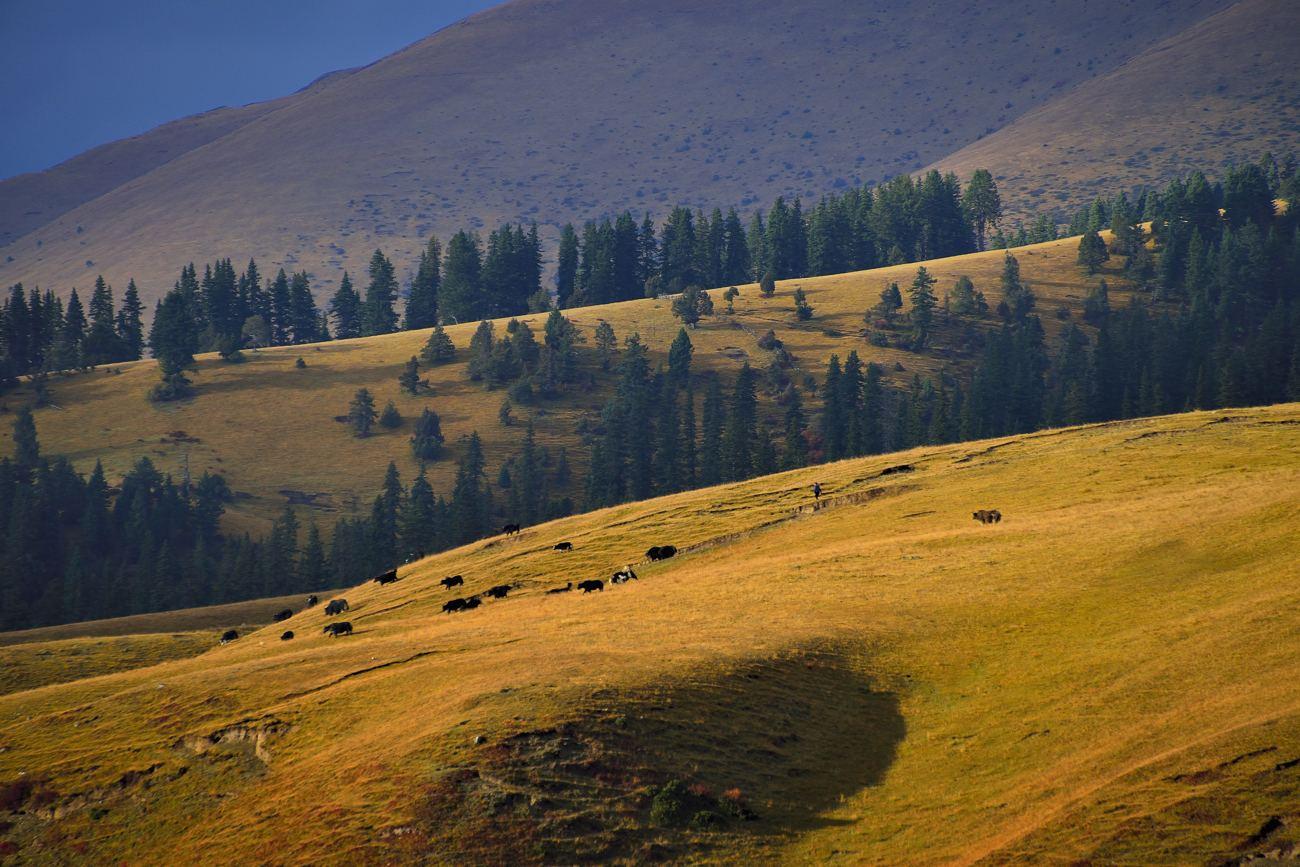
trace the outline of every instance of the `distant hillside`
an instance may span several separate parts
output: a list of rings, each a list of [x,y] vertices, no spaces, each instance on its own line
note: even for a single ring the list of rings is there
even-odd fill
[[[1146,51],[1114,71],[1091,80],[937,163],[937,167],[966,175],[978,167],[991,169],[1010,208],[1023,215],[1142,185],[1155,187],[1194,169],[1217,173],[1232,161],[1247,162],[1270,150],[1280,159],[1300,146],[1300,69],[1294,61],[1296,39],[1300,31],[1300,5],[1287,0],[1244,0]]]
[[[23,863],[249,864],[254,863],[977,863],[1233,864],[1293,846],[1300,775],[1300,587],[1292,579],[1300,541],[1300,404],[1100,424],[852,460],[602,510],[457,549],[402,568],[398,584],[346,589],[352,636],[327,638],[319,606],[190,658],[54,684],[48,671],[82,653],[102,664],[104,639],[83,639],[5,652],[40,687],[0,695],[0,854]],[[464,574],[466,595],[508,582],[509,597],[457,615],[442,614],[444,574]],[[583,579],[605,579],[631,561],[639,579],[589,594],[544,592]],[[643,563],[646,547],[671,542],[682,550],[667,562]],[[125,641],[140,654],[183,654],[182,645]],[[993,527],[971,521],[971,510],[993,506],[1005,517]],[[808,502],[813,480],[827,491],[822,509]],[[565,555],[549,549],[562,538],[576,547]]]
[[[0,264],[0,283],[84,288],[101,272],[119,288],[134,276],[148,304],[174,282],[180,264],[222,256],[314,271],[317,292],[329,292],[345,268],[358,273],[377,244],[408,265],[426,234],[509,220],[538,220],[551,238],[557,223],[628,209],[664,212],[673,205],[744,206],[786,194],[813,198],[843,185],[921,169],[1126,62],[1226,6],[1227,0],[1093,4],[1062,0],[1036,5],[1032,16],[1012,5],[964,0],[847,4],[831,0],[692,3],[681,0],[516,0],[465,20],[364,69],[333,77],[274,103],[182,121],[0,187]],[[1263,74],[1235,50],[1223,54],[1228,80]]]

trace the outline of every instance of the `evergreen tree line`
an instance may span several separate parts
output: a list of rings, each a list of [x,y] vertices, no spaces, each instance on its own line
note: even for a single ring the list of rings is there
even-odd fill
[[[107,363],[136,360],[142,357],[145,343],[142,316],[143,309],[134,281],[128,284],[120,309],[116,309],[113,290],[101,277],[96,280],[87,312],[76,289],[72,290],[66,304],[51,292],[25,291],[21,283],[14,285],[0,310],[0,384],[11,385],[18,376],[84,368]]]
[[[303,534],[293,511],[287,508],[267,538],[255,541],[246,535],[227,537],[220,532],[220,519],[231,494],[222,476],[206,474],[193,483],[160,473],[148,458],[141,458],[116,488],[111,487],[100,464],[84,479],[65,457],[42,456],[31,411],[23,408],[14,423],[15,456],[0,461],[0,585],[0,629],[12,629],[216,603],[318,589],[330,583],[321,537],[314,524]]]

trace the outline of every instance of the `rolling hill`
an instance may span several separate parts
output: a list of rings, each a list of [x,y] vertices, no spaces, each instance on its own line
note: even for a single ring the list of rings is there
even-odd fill
[[[877,180],[932,164],[1138,60],[1191,75],[1207,49],[1228,92],[1285,95],[1295,72],[1286,57],[1239,42],[1168,42],[1230,4],[1225,0],[1092,4],[1063,0],[1038,5],[1032,15],[1005,4],[961,0],[777,3],[514,0],[437,33],[363,69],[340,73],[275,102],[179,121],[135,139],[98,149],[50,171],[0,183],[0,285],[21,281],[66,292],[103,274],[119,288],[134,276],[147,303],[171,286],[181,264],[223,256],[314,272],[317,292],[331,292],[344,268],[359,273],[376,245],[410,265],[426,235],[511,220],[538,221],[552,240],[558,224],[623,210],[665,212],[675,204],[748,207],[783,194],[813,198],[847,184]],[[1243,155],[1240,138],[1196,138],[1215,145],[1196,155],[1201,164],[1257,155],[1259,145],[1296,146],[1293,115],[1265,101],[1227,115],[1257,136]],[[1069,152],[1074,180],[1112,175],[1129,154],[1100,140]],[[1146,150],[1184,148],[1186,129],[1152,112],[1126,132]],[[1243,5],[1253,25],[1284,39],[1292,12],[1284,0]],[[1213,119],[1223,101],[1196,90],[1181,109],[1205,106]],[[1135,75],[1121,89],[1126,111],[1146,98]],[[1095,121],[1109,129],[1109,114],[1092,114],[1093,103],[1069,102]],[[1176,94],[1189,89],[1171,72],[1160,83]],[[980,158],[1005,167],[998,154],[980,152]],[[1024,143],[1011,135],[1008,151]]]
[[[1300,25],[1300,7],[1285,0],[1243,0],[1153,47],[1113,71],[1094,78],[937,163],[938,168],[965,176],[980,167],[992,171],[1005,197],[1021,209],[1049,208],[1139,186],[1157,186],[1197,169],[1208,173],[1271,151],[1279,155],[1294,151],[1300,123],[1300,70],[1289,61]]]
[[[446,861],[501,863],[619,861],[1007,863],[1031,860],[1119,863],[1220,863],[1293,846],[1300,753],[1300,677],[1294,647],[1300,596],[1291,575],[1300,536],[1300,404],[1097,425],[858,459],[602,510],[447,552],[404,568],[397,585],[348,589],[353,636],[325,638],[319,608],[193,657],[0,696],[0,790],[10,811],[0,836],[5,854],[37,863],[77,860],[183,863]],[[603,576],[668,541],[682,550],[668,562],[636,564],[639,580],[588,595],[543,593],[566,582]],[[467,593],[509,581],[511,596],[457,616],[439,613],[448,594],[434,582],[447,573],[464,573]],[[1006,517],[995,526],[970,521],[972,508],[997,506]],[[806,492],[815,479],[827,490],[817,510]],[[561,538],[576,544],[570,555],[549,550]]]
[[[234,366],[204,355],[195,378],[198,396],[179,404],[149,404],[144,396],[157,377],[156,363],[145,361],[50,379],[51,405],[34,411],[44,451],[67,456],[85,473],[101,458],[110,481],[120,478],[142,455],[178,479],[186,468],[196,477],[205,471],[222,473],[238,495],[228,508],[226,527],[262,536],[287,502],[300,506],[299,515],[328,531],[338,516],[366,514],[389,460],[394,461],[407,482],[419,471],[409,446],[412,423],[426,405],[440,414],[449,456],[428,466],[434,491],[450,493],[461,438],[477,430],[483,441],[490,479],[519,448],[524,418],[535,420],[539,442],[556,453],[564,447],[575,469],[572,494],[579,502],[589,447],[580,434],[583,421],[595,422],[618,377],[600,371],[591,348],[598,323],[610,322],[620,341],[638,331],[656,364],[665,362],[668,347],[681,326],[671,312],[671,299],[647,299],[564,311],[587,338],[583,365],[596,384],[534,407],[515,406],[516,426],[504,427],[496,416],[505,391],[489,391],[466,377],[466,350],[475,324],[448,326],[447,331],[460,351],[455,363],[425,369],[434,394],[416,397],[401,393],[396,380],[405,361],[420,351],[430,332],[423,330],[308,346],[279,347],[247,353],[248,362]],[[765,369],[772,355],[758,340],[771,329],[796,359],[791,375],[811,404],[817,392],[802,379],[810,375],[820,384],[830,355],[857,351],[863,360],[880,363],[890,384],[907,388],[915,375],[934,376],[945,369],[965,379],[977,354],[961,347],[956,328],[942,328],[933,349],[923,354],[874,346],[865,339],[864,315],[891,281],[907,287],[919,266],[912,264],[852,273],[779,282],[773,298],[763,298],[755,286],[743,286],[733,314],[712,316],[691,332],[695,371],[717,371],[729,385],[743,362]],[[1112,304],[1123,305],[1127,296],[1118,260],[1090,278],[1075,264],[1077,237],[1016,249],[1024,278],[1033,287],[1050,340],[1067,324],[1054,314],[1064,307],[1078,323],[1086,292],[1104,278],[1112,285]],[[967,274],[995,307],[1001,298],[998,283],[1004,253],[991,251],[926,262],[941,295]],[[364,385],[381,406],[391,398],[407,420],[401,428],[360,440],[334,418],[346,412],[354,391]],[[791,296],[802,287],[816,313],[810,322],[797,321]],[[765,399],[764,415],[778,432],[783,409]],[[11,424],[0,425],[0,454],[12,453]],[[5,399],[17,407],[31,402],[28,386]],[[540,335],[544,316],[523,317]],[[996,328],[996,316],[977,327]]]

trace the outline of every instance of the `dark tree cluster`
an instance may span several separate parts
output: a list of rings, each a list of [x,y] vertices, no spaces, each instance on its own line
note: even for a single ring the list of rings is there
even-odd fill
[[[265,540],[222,536],[219,522],[231,493],[221,476],[205,474],[196,481],[176,480],[159,472],[147,458],[141,458],[118,484],[111,487],[100,464],[84,479],[65,457],[42,457],[31,411],[21,410],[14,424],[15,456],[0,461],[0,553],[0,628],[9,629],[217,603],[317,589],[328,585],[320,536],[312,526],[303,541],[296,517],[287,508]]]
[[[21,283],[13,286],[0,311],[0,383],[11,384],[17,376],[82,369],[108,363],[137,360],[142,357],[144,347],[143,310],[134,281],[128,284],[120,309],[115,309],[114,291],[100,276],[95,283],[87,311],[76,289],[72,290],[66,304],[51,292],[25,291]]]

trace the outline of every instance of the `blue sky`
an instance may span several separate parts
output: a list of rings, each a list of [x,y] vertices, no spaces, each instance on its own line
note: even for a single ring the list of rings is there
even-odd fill
[[[47,168],[96,145],[142,132],[171,119],[225,105],[240,105],[288,94],[329,71],[367,64],[469,14],[496,4],[494,0],[123,0],[0,0],[0,178]]]

